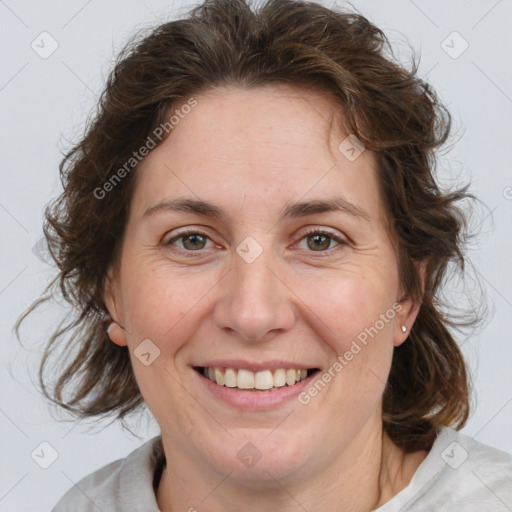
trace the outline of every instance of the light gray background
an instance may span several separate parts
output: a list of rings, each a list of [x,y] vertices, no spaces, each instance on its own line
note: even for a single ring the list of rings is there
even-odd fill
[[[72,483],[114,459],[121,458],[158,432],[157,424],[149,416],[136,427],[141,440],[124,433],[117,424],[91,430],[84,424],[57,422],[33,384],[44,341],[63,311],[44,307],[21,329],[26,348],[20,347],[11,329],[17,317],[40,293],[54,271],[34,255],[32,248],[40,238],[44,205],[60,191],[57,166],[69,140],[75,140],[102,87],[112,59],[134,30],[186,11],[182,4],[159,1],[94,0],[50,1],[0,0],[1,66],[0,70],[1,158],[0,216],[2,244],[0,255],[1,366],[0,445],[0,512],[49,510]],[[482,333],[460,340],[474,377],[476,406],[464,432],[482,442],[512,452],[511,428],[512,424],[512,344],[509,321],[512,315],[511,235],[512,197],[511,147],[512,143],[512,2],[505,0],[451,1],[400,0],[386,1],[353,1],[354,6],[373,21],[404,51],[404,35],[421,56],[420,74],[433,84],[455,118],[454,147],[441,161],[442,180],[473,178],[473,189],[493,213],[479,212],[483,234],[470,254],[488,295],[492,316]],[[30,46],[43,30],[49,32],[60,46],[48,59],[42,59]],[[47,442],[58,452],[58,459],[47,469],[42,469],[30,456],[41,442]],[[470,46],[458,59],[448,55],[441,44],[455,30]],[[444,44],[452,47],[452,54],[462,48],[463,41],[452,35]]]

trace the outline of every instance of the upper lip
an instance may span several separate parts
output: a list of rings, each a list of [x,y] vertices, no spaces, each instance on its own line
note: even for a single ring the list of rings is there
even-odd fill
[[[215,368],[213,367],[225,368],[242,369],[255,372],[266,370],[287,369],[306,369],[319,368],[319,365],[309,364],[302,364],[297,362],[293,362],[281,360],[260,361],[256,362],[239,359],[224,359],[220,360],[211,360],[192,365],[195,367],[206,367]]]

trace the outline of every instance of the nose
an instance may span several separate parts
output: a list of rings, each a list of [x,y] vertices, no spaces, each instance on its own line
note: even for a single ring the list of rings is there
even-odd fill
[[[245,341],[253,342],[264,341],[291,328],[295,321],[295,310],[292,297],[293,293],[285,284],[284,275],[280,275],[279,268],[273,261],[269,250],[264,252],[254,261],[249,263],[235,253],[231,270],[221,284],[221,295],[215,306],[214,315],[214,321],[216,326],[222,329],[232,331]]]

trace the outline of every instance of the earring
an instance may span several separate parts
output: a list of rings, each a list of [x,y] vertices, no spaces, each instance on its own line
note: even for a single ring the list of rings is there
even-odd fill
[[[405,332],[407,331],[407,327],[404,325],[402,325],[401,328],[402,332],[406,333]]]

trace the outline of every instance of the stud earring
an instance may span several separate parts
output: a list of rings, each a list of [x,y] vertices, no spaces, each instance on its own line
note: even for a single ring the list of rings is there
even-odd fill
[[[401,328],[402,332],[406,333],[405,332],[407,331],[407,327],[404,325],[402,325]]]

